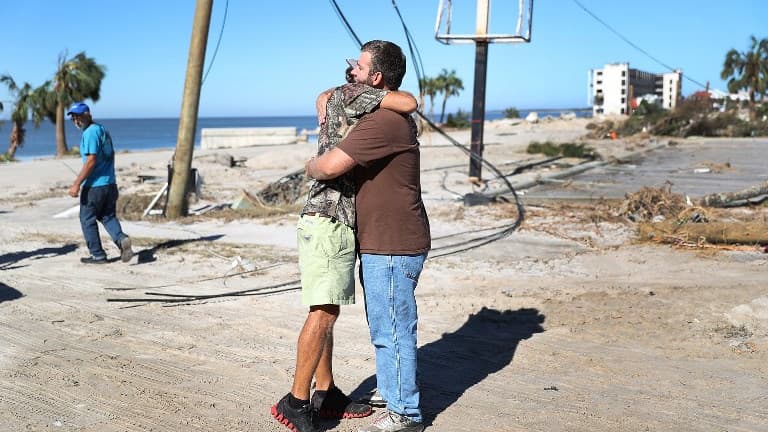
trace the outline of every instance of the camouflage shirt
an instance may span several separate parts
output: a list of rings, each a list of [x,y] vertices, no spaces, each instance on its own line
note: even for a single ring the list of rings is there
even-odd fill
[[[387,91],[373,88],[363,84],[352,83],[335,88],[327,103],[326,122],[321,126],[318,137],[318,157],[333,148],[345,137],[361,116],[374,110],[385,96]],[[306,203],[301,214],[316,213],[330,216],[351,227],[355,228],[355,182],[350,172],[334,179],[322,181],[316,180],[311,181]]]

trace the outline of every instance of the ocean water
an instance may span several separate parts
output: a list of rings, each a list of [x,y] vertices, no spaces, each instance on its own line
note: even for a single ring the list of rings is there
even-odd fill
[[[130,119],[105,119],[95,118],[110,131],[116,151],[135,151],[174,148],[176,144],[179,120],[174,118]],[[195,147],[199,149],[201,128],[262,127],[276,127],[293,126],[300,132],[305,129],[313,133],[317,127],[316,116],[285,116],[283,117],[203,117],[198,120]],[[24,146],[17,151],[16,158],[22,161],[54,156],[56,152],[55,133],[55,126],[46,120],[36,129],[31,122],[26,125],[27,132]],[[561,112],[572,111],[580,117],[590,116],[592,111],[586,110],[520,110],[520,114],[523,119],[530,111],[537,111],[540,117],[551,116],[559,116]],[[70,148],[79,145],[80,131],[68,120],[66,127],[67,144]],[[0,153],[7,149],[11,126],[10,121],[5,120],[0,126]],[[486,120],[498,119],[503,117],[502,111],[487,111]],[[310,134],[308,139],[312,140],[317,138]]]

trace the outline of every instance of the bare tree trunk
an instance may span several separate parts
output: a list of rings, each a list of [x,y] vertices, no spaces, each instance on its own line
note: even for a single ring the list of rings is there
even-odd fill
[[[65,116],[64,111],[65,109],[63,104],[60,101],[57,105],[56,120],[56,135],[57,157],[62,157],[68,152],[68,148],[66,140],[65,129]]]
[[[768,226],[763,222],[725,222],[689,223],[681,225],[676,221],[666,221],[659,223],[643,223],[637,226],[641,239],[653,239],[664,242],[673,243],[682,240],[693,242],[704,240],[709,243],[716,244],[763,244],[768,242]]]
[[[13,160],[16,152],[23,142],[25,132],[23,126],[19,126],[19,123],[14,123],[11,131],[9,143],[9,147],[6,155],[7,155],[8,160]]]
[[[440,119],[440,123],[442,124],[444,120],[445,109],[447,101],[447,97],[443,99],[441,113]]]
[[[712,207],[725,207],[730,203],[735,201],[744,200],[762,195],[768,194],[768,181],[737,192],[732,192],[716,193],[704,196],[700,201],[701,205]]]

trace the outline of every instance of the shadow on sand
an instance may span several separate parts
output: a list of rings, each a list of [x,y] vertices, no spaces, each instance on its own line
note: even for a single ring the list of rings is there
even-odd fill
[[[49,258],[70,253],[77,249],[77,244],[71,243],[58,247],[47,247],[29,251],[13,252],[1,255],[0,256],[0,270],[9,270],[25,266],[19,265],[14,265],[25,259],[40,259]]]
[[[484,308],[478,312],[470,315],[465,323],[453,333],[444,333],[441,338],[418,349],[419,382],[421,394],[421,407],[426,425],[431,425],[435,418],[459,399],[465,391],[484,380],[487,376],[500,370],[510,364],[520,341],[544,331],[542,325],[546,317],[533,307],[502,311]],[[374,374],[362,382],[352,393],[352,399],[358,399],[376,387],[376,378]]]
[[[143,264],[156,261],[155,253],[161,250],[170,249],[181,246],[188,243],[199,242],[209,242],[217,240],[225,236],[221,234],[219,235],[213,235],[189,239],[168,240],[149,248],[141,250],[136,253],[137,257],[137,264]]]
[[[0,283],[0,304],[6,301],[10,301],[18,299],[24,296],[23,294],[14,288],[7,285],[3,283]]]

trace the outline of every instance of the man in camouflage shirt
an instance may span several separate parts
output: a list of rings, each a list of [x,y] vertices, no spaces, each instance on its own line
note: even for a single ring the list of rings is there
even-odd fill
[[[317,430],[312,419],[314,412],[325,418],[353,418],[369,416],[372,412],[370,406],[354,403],[334,384],[332,371],[333,327],[340,313],[340,305],[354,304],[355,226],[355,183],[350,174],[328,181],[312,180],[306,203],[297,224],[297,233],[302,290],[302,302],[310,308],[298,340],[296,369],[292,389],[271,410],[274,417],[289,428],[304,432]],[[318,157],[335,147],[363,115],[381,107],[405,113],[413,112],[417,107],[416,99],[407,92],[391,92],[370,87],[364,84],[350,83],[322,93],[317,100],[320,129],[318,137]],[[314,375],[316,388],[310,402],[310,386]]]

